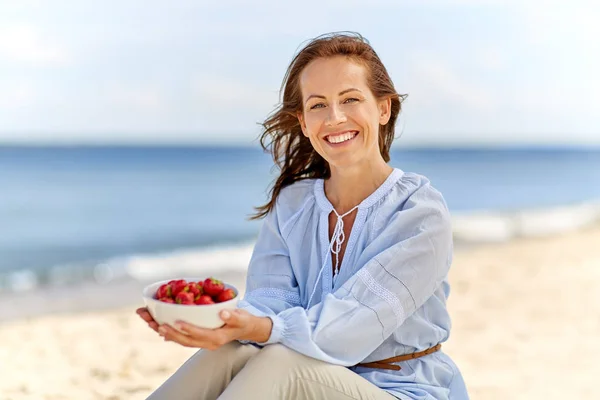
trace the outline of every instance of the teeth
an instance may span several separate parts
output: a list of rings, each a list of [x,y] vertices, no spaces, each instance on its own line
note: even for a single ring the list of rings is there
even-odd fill
[[[327,139],[330,143],[340,143],[351,139],[358,133],[356,132],[350,132],[341,135],[333,136],[328,136]]]

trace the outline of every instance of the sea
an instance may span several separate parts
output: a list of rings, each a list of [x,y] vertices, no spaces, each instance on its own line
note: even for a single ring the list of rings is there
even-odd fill
[[[204,271],[245,270],[261,222],[248,220],[255,207],[264,204],[277,172],[270,156],[259,148],[220,146],[0,146],[0,293],[25,292],[45,287],[67,287],[84,281],[102,285],[121,279],[149,281]],[[521,236],[538,236],[576,229],[600,220],[600,149],[522,148],[483,149],[414,149],[392,148],[390,165],[427,176],[445,198],[452,215],[455,240],[459,246],[507,240]]]

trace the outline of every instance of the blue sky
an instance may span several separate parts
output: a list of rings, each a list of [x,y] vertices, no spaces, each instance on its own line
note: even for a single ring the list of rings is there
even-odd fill
[[[409,94],[397,130],[401,145],[449,146],[480,145],[600,145],[600,54],[596,42],[600,35],[600,5],[579,1],[349,1],[187,1],[36,1],[0,2],[0,142],[86,143],[191,143],[218,142],[251,144],[259,132],[258,124],[276,105],[280,83],[288,63],[302,42],[321,33],[342,30],[358,31],[368,38],[386,65],[399,92]]]

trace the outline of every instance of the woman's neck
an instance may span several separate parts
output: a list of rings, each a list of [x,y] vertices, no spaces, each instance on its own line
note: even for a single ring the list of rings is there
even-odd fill
[[[345,213],[359,204],[381,186],[389,176],[393,170],[382,158],[381,161],[375,164],[366,165],[360,165],[342,169],[333,167],[331,170],[331,177],[325,181],[324,187],[326,196],[339,214]]]

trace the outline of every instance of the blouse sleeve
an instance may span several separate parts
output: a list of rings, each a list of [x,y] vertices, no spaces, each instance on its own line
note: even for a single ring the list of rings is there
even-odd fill
[[[247,272],[246,291],[244,298],[238,303],[238,308],[244,309],[257,316],[274,318],[280,313],[289,308],[301,306],[298,284],[292,270],[287,246],[282,236],[276,205],[266,216],[260,229]]]
[[[277,300],[277,315],[269,315],[273,320],[273,328],[268,343],[280,343],[302,354],[334,364],[349,366],[354,365],[364,360],[392,334],[404,321],[430,298],[446,276],[451,261],[452,245],[452,232],[449,214],[440,193],[427,185],[420,188],[410,196],[401,210],[395,212],[385,228],[370,245],[375,256],[358,268],[357,272],[336,291],[325,296],[322,301],[306,310],[290,301]]]

